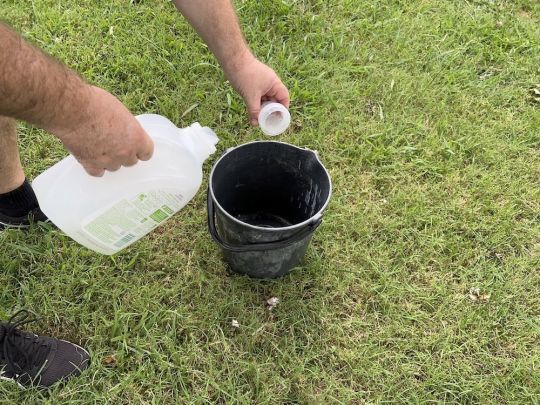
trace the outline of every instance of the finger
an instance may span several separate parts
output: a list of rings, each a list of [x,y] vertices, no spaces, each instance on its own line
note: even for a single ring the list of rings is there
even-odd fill
[[[125,160],[122,165],[122,166],[129,167],[133,166],[138,163],[139,159],[136,155],[133,155]]]
[[[116,164],[110,164],[112,165],[107,165],[105,168],[107,171],[114,172],[120,169],[121,166]]]
[[[140,142],[140,146],[138,149],[136,154],[137,158],[143,161],[147,161],[153,156],[154,148],[154,142],[145,131],[141,128],[142,134],[142,138]]]
[[[278,102],[282,104],[288,109],[290,104],[290,99],[289,92],[285,85],[281,81],[277,80],[274,84],[271,89],[267,92],[265,96],[269,97]]]
[[[90,166],[82,164],[82,165],[85,170],[90,176],[97,177],[102,177],[104,174],[105,170],[101,168],[93,167],[95,166]]]
[[[153,141],[150,137],[138,122],[139,121],[134,120],[135,125],[136,125],[134,138],[135,142],[136,158],[145,161],[149,160],[152,156],[154,151],[154,145]]]
[[[259,97],[251,97],[246,99],[246,101],[250,123],[255,126],[259,125],[258,124],[258,118],[261,108],[261,98]]]

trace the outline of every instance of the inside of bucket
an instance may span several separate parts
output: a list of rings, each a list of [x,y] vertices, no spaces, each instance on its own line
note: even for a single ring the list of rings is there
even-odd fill
[[[255,142],[234,149],[222,158],[214,170],[211,183],[215,198],[221,207],[234,217],[243,222],[258,226],[274,228],[285,227],[301,223],[311,218],[323,208],[329,197],[330,191],[330,180],[326,171],[313,153],[280,142]]]

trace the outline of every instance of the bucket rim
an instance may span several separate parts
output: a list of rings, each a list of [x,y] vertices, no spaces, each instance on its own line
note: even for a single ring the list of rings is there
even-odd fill
[[[224,215],[233,221],[254,230],[260,230],[270,232],[280,232],[288,230],[293,230],[305,226],[322,218],[323,213],[329,204],[333,192],[331,176],[321,160],[317,151],[306,147],[302,147],[281,141],[274,141],[259,140],[249,142],[232,147],[226,149],[214,164],[210,173],[208,183],[208,190],[214,203]],[[309,152],[313,154],[324,171],[327,177],[329,184],[329,189],[327,198],[321,208],[317,213],[306,220],[300,223],[284,227],[276,227],[270,228],[253,225],[243,221],[241,221],[227,212],[216,199],[212,185],[212,181],[214,173],[218,165],[225,156],[237,149],[257,143],[271,143],[284,145],[298,149],[302,151]]]

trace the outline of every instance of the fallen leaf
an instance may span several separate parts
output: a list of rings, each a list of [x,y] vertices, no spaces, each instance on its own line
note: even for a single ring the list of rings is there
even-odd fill
[[[108,367],[113,367],[115,366],[117,362],[116,356],[115,354],[112,354],[105,356],[102,361],[102,364]]]
[[[473,301],[477,301],[480,294],[480,289],[477,287],[473,287],[469,289],[469,298]]]
[[[266,302],[267,302],[267,309],[270,311],[272,311],[280,302],[279,298],[275,297],[271,297],[273,298],[269,298]]]
[[[477,287],[473,287],[469,289],[469,298],[474,302],[479,301],[484,302],[488,302],[491,296],[491,294],[487,293],[481,293],[481,289]]]

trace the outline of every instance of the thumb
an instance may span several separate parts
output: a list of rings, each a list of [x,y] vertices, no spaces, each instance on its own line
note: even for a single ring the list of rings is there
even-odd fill
[[[251,98],[246,98],[246,102],[249,116],[250,122],[253,125],[258,125],[258,119],[261,108],[261,98],[259,97],[249,97]]]

